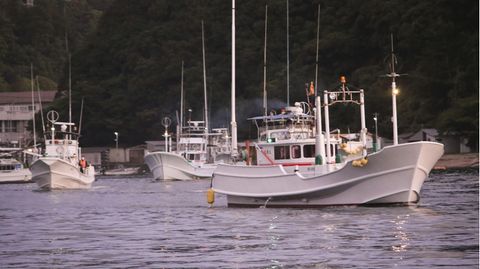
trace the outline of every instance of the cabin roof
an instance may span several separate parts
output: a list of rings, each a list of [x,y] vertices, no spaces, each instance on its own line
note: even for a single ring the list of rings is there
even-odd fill
[[[295,114],[290,113],[286,114],[280,114],[274,115],[260,116],[249,118],[247,119],[250,120],[265,120],[269,121],[285,119],[297,118],[301,117],[302,118],[314,118],[314,116],[302,113],[300,114]]]
[[[32,102],[32,92],[30,91],[22,91],[18,92],[0,92],[0,105],[13,104],[31,104]],[[40,91],[40,95],[42,100],[42,103],[51,103],[55,98],[57,91]],[[38,102],[38,92],[37,92],[35,93],[34,94],[35,102]]]

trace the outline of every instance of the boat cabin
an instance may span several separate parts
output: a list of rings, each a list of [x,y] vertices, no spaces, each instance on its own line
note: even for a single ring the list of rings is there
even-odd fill
[[[55,157],[64,159],[68,159],[74,162],[78,161],[78,156],[80,156],[80,150],[78,140],[79,134],[67,131],[68,126],[74,127],[74,123],[56,122],[55,121],[54,126],[59,125],[61,130],[57,131],[55,127],[51,127],[51,132],[46,134],[47,138],[45,142],[45,149],[44,156],[49,157]]]

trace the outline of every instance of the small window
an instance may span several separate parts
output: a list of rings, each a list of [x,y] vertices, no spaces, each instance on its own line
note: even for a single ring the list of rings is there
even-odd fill
[[[304,157],[306,158],[315,157],[315,145],[304,145],[303,151],[304,153]]]
[[[286,159],[290,159],[290,153],[289,146],[275,146],[274,151],[274,156],[276,160]]]
[[[291,154],[293,159],[296,159],[301,158],[301,149],[300,145],[295,145],[291,146]]]

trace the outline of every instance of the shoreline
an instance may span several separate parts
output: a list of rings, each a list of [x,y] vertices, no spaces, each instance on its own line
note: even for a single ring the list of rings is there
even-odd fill
[[[479,153],[465,153],[463,154],[447,154],[443,155],[435,165],[433,169],[434,170],[460,169],[465,168],[479,168]]]

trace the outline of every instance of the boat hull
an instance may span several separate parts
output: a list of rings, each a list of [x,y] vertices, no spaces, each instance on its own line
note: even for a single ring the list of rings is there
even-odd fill
[[[9,171],[0,171],[0,182],[1,184],[5,183],[28,183],[32,182],[32,175],[29,169],[25,168]]]
[[[298,172],[288,172],[281,166],[271,166],[257,167],[220,165],[213,175],[212,186],[215,192],[226,194],[229,206],[243,206],[292,207],[308,207],[342,205],[397,204],[414,204],[419,201],[421,188],[430,171],[443,153],[443,144],[428,142],[417,142],[386,147],[382,150],[368,156],[368,163],[362,167],[354,167],[350,161],[338,167],[331,166],[316,166],[304,167]]]
[[[145,155],[145,162],[153,174],[154,180],[189,180],[211,178],[216,166],[215,164],[205,164],[201,166],[195,166],[188,162],[185,158],[180,155],[166,152],[153,152]]]
[[[80,172],[77,166],[64,160],[56,158],[41,158],[33,163],[31,167],[32,175],[32,180],[36,182],[41,189],[49,190],[56,189],[87,189],[91,187],[91,185],[95,179],[93,166],[89,166],[84,173]]]

